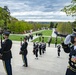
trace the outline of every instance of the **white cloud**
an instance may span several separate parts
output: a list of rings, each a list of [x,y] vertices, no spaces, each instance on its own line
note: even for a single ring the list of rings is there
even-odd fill
[[[23,20],[22,19],[26,21],[74,21],[74,18],[70,16],[66,16],[66,14],[65,13],[60,11],[54,12],[48,12],[36,11],[32,11],[30,12],[17,12],[11,13],[11,15],[19,19],[19,20]]]
[[[64,15],[62,16],[67,15],[63,12],[58,11],[56,12],[48,12],[36,11],[33,11],[29,12],[15,12],[11,13],[12,16],[23,15],[48,15],[46,16],[51,15]]]
[[[66,0],[68,1],[64,0],[60,1],[62,0],[8,0],[4,1],[6,0],[1,0],[0,2],[0,6],[4,7],[2,6],[8,6],[9,9],[11,13],[11,16],[18,18],[19,20],[34,21],[52,21],[50,20],[55,21],[63,21],[61,20],[66,21],[71,21],[75,19],[72,17],[65,16],[67,15],[65,13],[60,11],[64,6],[70,4],[70,1],[72,0]]]

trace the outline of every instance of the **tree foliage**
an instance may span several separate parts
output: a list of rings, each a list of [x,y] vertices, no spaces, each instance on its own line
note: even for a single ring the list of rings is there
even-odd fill
[[[54,23],[52,22],[50,22],[50,29],[54,27]]]
[[[10,20],[10,12],[7,6],[3,6],[5,7],[3,8],[0,7],[0,27],[3,29],[7,29],[7,24]]]
[[[72,33],[72,26],[70,22],[64,23],[65,22],[61,22],[59,23],[58,23],[57,27],[57,31],[61,34],[68,34]]]
[[[61,10],[65,12],[66,12],[67,16],[68,15],[76,16],[76,0],[72,0],[70,5],[66,6]]]
[[[0,7],[0,28],[4,30],[5,28],[8,29],[13,33],[24,33],[25,31],[28,32],[31,30],[34,30],[32,31],[40,29],[43,27],[48,27],[48,25],[46,25],[34,22],[26,22],[22,20],[23,21],[20,21],[17,19],[11,16],[10,17],[10,12],[7,6],[4,6],[4,8]]]
[[[72,23],[72,28],[76,28],[76,21],[75,21],[73,22]]]

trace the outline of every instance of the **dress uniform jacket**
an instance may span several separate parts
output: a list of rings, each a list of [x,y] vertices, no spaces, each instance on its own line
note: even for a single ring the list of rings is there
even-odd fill
[[[12,41],[9,39],[8,39],[4,41],[1,46],[0,52],[2,55],[2,60],[7,60],[12,58],[12,54],[10,48],[11,50],[12,45]]]
[[[27,53],[27,49],[28,43],[26,42],[22,44],[21,49],[21,54],[24,54],[22,55],[26,54],[27,56],[28,51]]]

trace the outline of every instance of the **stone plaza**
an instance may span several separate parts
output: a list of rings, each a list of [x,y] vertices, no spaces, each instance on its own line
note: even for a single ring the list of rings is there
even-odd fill
[[[63,50],[62,48],[61,51],[61,56],[59,57],[57,57],[57,48],[54,47],[54,43],[53,45],[52,43],[50,47],[47,46],[45,54],[40,57],[40,55],[38,60],[35,59],[35,55],[34,57],[32,50],[33,52],[33,43],[32,42],[28,42],[28,56],[27,54],[28,62],[28,67],[23,67],[23,64],[22,57],[23,56],[19,55],[20,47],[20,42],[13,41],[12,52],[13,57],[12,60],[12,65],[13,75],[65,75],[66,70],[68,65],[68,54],[66,54]],[[0,59],[0,75],[6,75],[3,65],[2,61]]]

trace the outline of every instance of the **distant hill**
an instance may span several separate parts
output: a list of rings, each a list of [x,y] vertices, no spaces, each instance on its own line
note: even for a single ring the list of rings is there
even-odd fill
[[[50,24],[50,22],[39,22],[37,23],[44,24]]]

